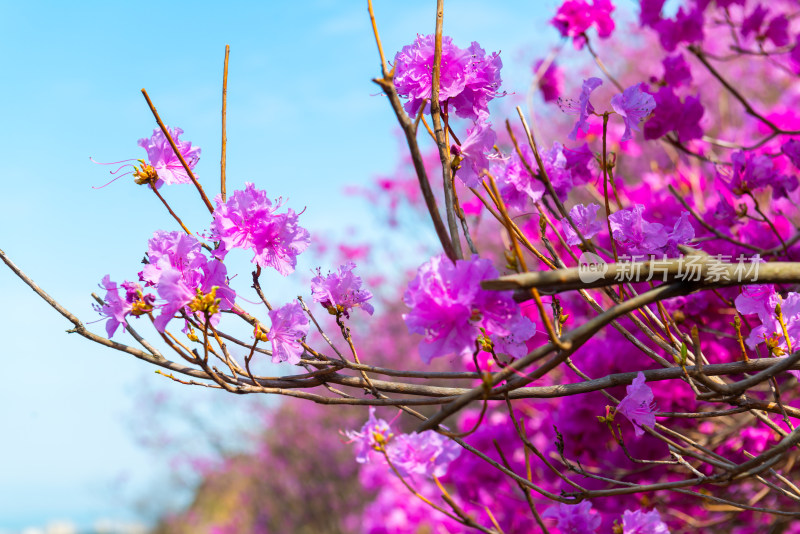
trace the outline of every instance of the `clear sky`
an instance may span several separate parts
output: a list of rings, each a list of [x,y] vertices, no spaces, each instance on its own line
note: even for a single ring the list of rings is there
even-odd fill
[[[386,101],[370,79],[378,74],[378,59],[364,1],[254,2],[141,2],[0,2],[1,70],[0,180],[3,202],[0,212],[0,247],[42,287],[86,322],[96,319],[89,296],[106,273],[116,280],[135,276],[149,237],[155,229],[175,229],[168,215],[147,190],[123,179],[99,191],[90,187],[108,181],[107,169],[90,163],[89,156],[104,162],[145,156],[135,142],[157,127],[139,91],[146,87],[167,124],[184,128],[185,137],[204,149],[196,172],[211,194],[218,191],[221,79],[224,44],[231,44],[228,121],[228,191],[252,180],[273,197],[282,196],[297,210],[308,207],[300,221],[311,231],[370,225],[369,207],[360,199],[347,198],[341,191],[346,184],[365,184],[376,174],[392,172],[397,160],[396,122]],[[0,388],[0,533],[61,519],[87,526],[99,518],[136,520],[133,501],[159,501],[168,497],[168,466],[156,452],[139,447],[135,426],[159,417],[159,412],[141,414],[140,392],[166,390],[180,401],[198,406],[216,404],[246,417],[247,403],[239,398],[220,400],[221,392],[185,388],[155,375],[148,365],[64,332],[70,325],[3,267],[0,271],[0,363],[3,379]],[[557,0],[490,2],[452,0],[446,3],[445,30],[463,48],[475,39],[488,51],[503,50],[505,90],[525,92],[530,76],[530,60],[545,56],[558,35],[545,21],[553,14]],[[374,0],[387,57],[434,26],[434,2]],[[207,229],[206,215],[188,185],[162,189],[192,229]],[[285,297],[297,292],[287,284],[272,289]]]

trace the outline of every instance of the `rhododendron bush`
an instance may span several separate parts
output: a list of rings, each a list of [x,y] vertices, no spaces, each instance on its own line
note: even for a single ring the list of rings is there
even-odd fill
[[[271,419],[258,453],[226,465],[254,481],[227,518],[175,517],[164,529],[189,532],[350,531],[375,533],[536,532],[566,533],[800,532],[800,488],[795,484],[800,400],[796,387],[800,369],[800,189],[800,8],[794,0],[691,0],[664,8],[665,0],[641,0],[635,24],[622,23],[612,0],[565,0],[551,16],[562,45],[535,58],[528,108],[515,107],[520,95],[503,86],[503,57],[476,42],[460,43],[444,34],[446,14],[441,0],[420,33],[392,57],[380,43],[379,22],[368,4],[381,69],[374,80],[397,119],[406,145],[403,168],[366,192],[396,233],[409,229],[396,222],[404,210],[434,232],[439,246],[410,273],[381,266],[382,283],[353,242],[342,243],[338,260],[316,270],[304,295],[278,303],[260,281],[265,271],[296,277],[297,256],[314,251],[315,239],[303,225],[302,199],[282,200],[280,190],[264,190],[256,177],[242,190],[226,192],[224,152],[219,195],[208,198],[217,181],[193,172],[201,151],[180,128],[168,128],[143,90],[159,128],[139,143],[148,156],[129,165],[135,183],[150,189],[176,221],[172,229],[154,229],[141,271],[105,276],[96,299],[107,337],[100,336],[47,295],[2,253],[3,261],[89,339],[156,365],[166,379],[238,393],[290,396]],[[177,184],[209,213],[205,228],[188,228],[160,191]],[[253,282],[246,296],[229,287],[236,274]],[[280,365],[281,376],[265,376],[257,365],[266,360]],[[251,272],[228,271],[234,256],[251,261]],[[314,519],[303,516],[299,501],[314,501]],[[568,43],[580,59],[562,62]],[[281,479],[269,482],[280,465]]]

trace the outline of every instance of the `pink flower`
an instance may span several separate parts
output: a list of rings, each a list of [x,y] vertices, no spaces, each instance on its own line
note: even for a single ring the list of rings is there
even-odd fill
[[[102,307],[96,306],[95,309],[104,316],[108,317],[105,326],[108,337],[111,338],[121,324],[124,333],[126,324],[125,317],[131,313],[132,305],[127,299],[122,299],[119,294],[119,289],[116,283],[110,281],[110,275],[106,275],[102,280],[101,287],[106,290],[106,294],[104,298],[105,303]]]
[[[544,73],[539,72],[545,60],[538,60],[533,67],[533,73],[540,75],[536,81],[542,93],[543,98],[545,102],[549,102],[557,100],[563,90],[564,75],[560,68],[558,68],[555,62],[551,62]]]
[[[633,511],[625,510],[623,514],[622,529],[623,534],[669,534],[669,530],[667,526],[661,519],[660,515],[656,509],[649,512],[644,512],[640,510]]]
[[[794,139],[790,139],[781,145],[781,150],[784,155],[789,159],[796,168],[800,169],[800,140]]]
[[[603,83],[601,79],[592,76],[591,78],[584,80],[581,93],[577,101],[570,99],[559,98],[558,103],[563,112],[579,116],[578,121],[568,137],[572,140],[576,140],[578,131],[580,130],[587,134],[589,128],[588,119],[589,115],[594,113],[595,110],[590,101],[590,94]]]
[[[275,213],[281,205],[275,205],[268,199],[265,191],[256,189],[252,183],[246,183],[245,190],[236,191],[224,204],[219,195],[215,200],[217,207],[211,229],[214,239],[221,240],[228,251],[233,248],[250,249],[255,253],[251,261],[262,267],[272,267],[285,276],[293,272],[296,265],[296,257],[306,249],[310,243],[310,237],[308,231],[298,225],[298,215],[290,208],[286,213]]]
[[[542,517],[547,518],[553,518],[557,520],[557,526],[561,534],[593,534],[602,523],[602,518],[598,512],[592,508],[591,502],[587,500],[575,505],[570,505],[562,503],[550,507],[542,513]]]
[[[444,256],[436,256],[419,268],[417,275],[410,283],[404,297],[404,302],[412,310],[403,317],[410,332],[425,336],[419,347],[421,358],[427,363],[433,358],[453,353],[464,356],[476,351],[476,341],[483,327],[488,334],[502,337],[511,334],[509,327],[520,312],[508,293],[488,291],[480,287],[480,281],[497,277],[498,273],[489,260],[474,256],[469,260],[457,260],[455,265]]]
[[[621,142],[631,139],[632,135],[632,130],[640,131],[638,123],[648,116],[652,112],[656,105],[653,96],[641,90],[641,84],[636,84],[629,87],[619,94],[614,95],[611,99],[613,110],[624,118],[625,127],[625,131],[623,135],[620,139]]]
[[[627,395],[622,399],[617,407],[616,411],[626,417],[634,426],[636,436],[638,437],[644,434],[643,426],[653,427],[656,421],[655,419],[653,402],[654,396],[650,387],[646,385],[644,374],[640,371],[637,375],[632,384],[626,387]]]
[[[137,144],[146,150],[149,164],[155,169],[159,179],[155,186],[159,188],[162,182],[169,185],[192,182],[166,137],[160,129],[155,129],[151,138],[141,138]],[[190,169],[194,170],[200,156],[201,149],[197,146],[193,147],[191,142],[178,140],[183,131],[179,128],[167,128],[171,136]]]
[[[467,137],[460,147],[454,144],[451,148],[451,152],[459,155],[462,159],[456,175],[467,187],[478,187],[482,181],[481,172],[489,167],[489,156],[493,151],[497,137],[488,121],[488,115],[482,115],[479,119],[467,132]]]
[[[153,237],[148,242],[147,260],[148,262],[139,274],[139,278],[149,286],[158,284],[162,272],[169,270],[176,270],[180,272],[188,279],[198,276],[207,259],[203,254],[201,245],[196,238],[180,231],[167,232],[159,230],[155,232]],[[196,279],[191,285],[197,285]]]
[[[731,155],[732,170],[729,177],[724,177],[718,173],[719,177],[735,194],[739,195],[771,186],[773,198],[787,197],[788,193],[795,190],[798,186],[797,178],[793,175],[782,175],[775,168],[773,160],[764,154],[752,155],[738,150]]]
[[[161,307],[160,315],[154,319],[154,325],[159,332],[164,332],[169,321],[182,309],[195,299],[196,293],[187,284],[182,275],[179,271],[172,269],[164,271],[161,275],[157,288],[159,296],[166,302]]]
[[[451,462],[459,456],[462,449],[460,445],[448,438],[434,431],[430,430],[420,433],[400,434],[389,443],[387,450],[391,462],[403,476],[417,474],[428,478],[444,476]]]
[[[304,350],[299,340],[306,336],[309,322],[299,302],[292,302],[279,308],[268,311],[271,322],[271,327],[266,337],[272,344],[272,363],[278,363],[286,361],[294,365],[299,363]]]
[[[375,310],[367,301],[373,297],[369,291],[361,289],[362,280],[352,272],[356,266],[354,262],[348,262],[338,268],[338,272],[329,274],[323,277],[318,268],[317,276],[312,279],[311,284],[312,294],[315,302],[319,302],[324,307],[333,314],[341,313],[349,318],[349,312],[352,308],[359,307],[371,315]]]
[[[458,116],[476,120],[481,112],[487,113],[488,102],[497,96],[501,82],[500,71],[502,63],[497,52],[487,57],[485,51],[474,41],[466,51],[454,46],[450,37],[445,36],[442,40],[442,53],[440,87],[440,100],[443,106],[446,102],[454,107]],[[424,100],[430,100],[432,93],[432,78],[435,43],[433,35],[419,36],[412,45],[405,46],[395,57],[395,72],[394,83],[399,95],[408,99],[404,109],[413,116],[417,114]]]
[[[679,43],[684,42],[690,43],[703,40],[704,36],[703,31],[703,17],[702,10],[698,7],[687,13],[682,6],[674,19],[662,19],[655,23],[653,27],[659,33],[660,41],[664,49],[670,52],[674,51]]]
[[[572,37],[574,46],[576,50],[582,49],[586,41],[585,33],[593,25],[597,27],[599,37],[606,38],[610,36],[614,29],[615,25],[611,15],[615,7],[610,0],[594,0],[591,4],[586,0],[566,0],[559,8],[551,22],[559,31],[563,37]]]
[[[570,211],[570,216],[580,232],[587,240],[603,230],[603,225],[602,221],[597,220],[597,213],[600,209],[600,205],[592,203],[587,206],[580,204],[576,204]],[[580,245],[581,241],[565,217],[561,222],[562,229],[566,237],[567,244],[572,245]]]
[[[371,451],[379,450],[385,447],[393,436],[391,432],[390,424],[383,420],[375,417],[375,406],[369,406],[369,416],[367,421],[358,432],[352,431],[346,431],[345,434],[352,442],[356,443],[356,461],[359,463],[365,463],[369,461]]]
[[[637,255],[673,256],[678,254],[677,244],[687,244],[694,236],[694,229],[689,221],[689,212],[683,212],[674,225],[673,229],[670,233],[660,223],[651,223],[645,220],[642,215],[644,208],[641,204],[637,204],[632,208],[628,208],[611,214],[609,218],[613,239],[630,254]]]

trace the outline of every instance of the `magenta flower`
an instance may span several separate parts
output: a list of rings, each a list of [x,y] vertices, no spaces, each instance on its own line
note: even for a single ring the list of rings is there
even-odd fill
[[[469,260],[457,260],[455,265],[444,256],[436,256],[420,267],[415,278],[411,281],[404,296],[404,302],[412,310],[403,316],[410,333],[422,334],[424,338],[419,347],[421,357],[426,363],[436,357],[454,353],[463,356],[473,353],[482,327],[489,335],[506,336],[510,334],[509,326],[520,312],[508,293],[483,290],[480,286],[480,281],[497,277],[498,273],[489,260],[474,256]]]
[[[781,150],[784,155],[789,159],[796,168],[800,169],[800,140],[794,139],[790,139],[781,145]]]
[[[702,137],[703,131],[699,123],[705,111],[698,98],[690,96],[682,102],[674,93],[671,87],[661,87],[654,96],[656,105],[652,118],[644,125],[644,138],[648,140],[659,138],[674,130],[679,141],[683,142]]]
[[[356,443],[356,461],[359,463],[368,463],[371,451],[373,451],[385,448],[393,436],[389,423],[384,420],[375,417],[375,407],[370,405],[368,419],[358,432],[352,431],[345,431],[345,435],[353,442]]]
[[[168,185],[192,182],[166,137],[160,129],[155,129],[151,138],[143,138],[138,141],[138,145],[146,150],[149,164],[155,169],[159,179],[156,183],[156,187],[160,187],[162,181]],[[167,128],[179,151],[187,163],[190,169],[194,170],[200,156],[201,149],[187,141],[182,141],[178,138],[184,131],[179,128]]]
[[[308,331],[309,320],[300,304],[296,302],[292,302],[279,308],[269,311],[271,326],[266,338],[272,343],[272,363],[278,363],[286,361],[294,365],[299,363],[304,350],[299,340],[306,336]]]
[[[310,243],[310,236],[307,230],[298,225],[298,215],[291,208],[285,213],[275,213],[281,205],[275,205],[268,199],[265,191],[256,189],[252,183],[246,183],[245,190],[236,191],[224,204],[219,195],[215,200],[217,207],[211,227],[213,238],[222,241],[227,251],[233,248],[250,249],[256,253],[251,261],[262,267],[272,267],[285,276],[293,272],[296,265],[296,257],[306,249]]]
[[[632,384],[626,387],[627,395],[622,399],[617,407],[616,412],[622,414],[633,424],[635,431],[635,435],[640,438],[644,433],[642,426],[653,427],[656,423],[653,404],[654,396],[650,387],[646,385],[644,374],[640,371],[637,375]]]
[[[487,112],[488,102],[497,96],[501,82],[500,71],[502,63],[497,53],[487,56],[485,51],[474,41],[466,51],[454,46],[450,37],[445,36],[442,40],[442,53],[440,87],[440,98],[443,106],[447,102],[454,107],[459,116],[476,120],[481,112]],[[432,79],[434,52],[434,35],[418,36],[414,44],[405,46],[395,57],[395,72],[394,83],[399,95],[408,99],[404,109],[413,116],[417,114],[424,100],[430,100],[432,93]]]
[[[460,455],[462,448],[454,441],[434,431],[430,430],[421,433],[401,434],[394,438],[389,444],[387,451],[391,462],[403,476],[418,474],[428,478],[444,476],[447,472],[450,463]]]
[[[543,98],[545,102],[549,102],[557,100],[563,90],[564,75],[561,69],[557,66],[555,62],[551,62],[544,73],[539,72],[545,60],[539,60],[534,64],[533,69],[534,75],[539,74],[536,82],[542,93]]]
[[[644,27],[648,26],[653,27],[662,20],[661,14],[663,6],[667,0],[640,0],[640,25]]]
[[[780,296],[776,293],[774,285],[769,284],[763,285],[750,285],[742,286],[741,290],[741,294],[737,296],[734,302],[737,310],[744,315],[756,314],[763,319],[774,314],[775,307],[781,300]]]
[[[467,130],[467,136],[461,146],[452,145],[451,152],[459,155],[462,159],[456,175],[467,187],[478,187],[482,181],[481,172],[489,167],[490,161],[488,156],[492,153],[497,137],[488,121],[488,115],[482,114],[477,122]]]
[[[592,203],[587,206],[580,204],[576,204],[570,211],[570,217],[575,224],[582,235],[588,240],[601,231],[604,227],[602,221],[597,220],[597,213],[601,208],[599,204]],[[561,220],[562,229],[566,237],[566,241],[568,245],[578,245],[582,243],[566,218]]]
[[[772,41],[776,47],[782,47],[786,45],[790,42],[789,27],[789,21],[786,15],[782,14],[773,18],[768,25],[767,29],[764,33],[764,37]]]
[[[642,84],[636,84],[629,87],[619,94],[614,95],[611,99],[611,103],[614,110],[619,114],[624,117],[625,131],[620,141],[628,141],[632,136],[632,130],[640,131],[638,124],[652,112],[656,105],[655,100],[652,95],[645,92],[641,89]]]
[[[649,512],[644,512],[640,510],[633,511],[625,510],[623,514],[622,529],[622,534],[669,534],[669,530],[667,526],[661,519],[659,512],[656,509]]]
[[[684,11],[683,7],[679,9],[678,13],[674,19],[662,19],[654,24],[654,29],[658,32],[661,44],[666,51],[673,52],[678,44],[684,42],[691,43],[703,40],[704,36],[703,31],[703,17],[702,10],[697,6],[691,11]]]
[[[666,57],[662,63],[664,70],[664,80],[667,85],[674,87],[686,84],[690,84],[692,80],[691,69],[681,53],[675,55]]]
[[[550,507],[542,513],[542,517],[547,518],[553,518],[557,520],[557,527],[562,534],[593,534],[602,523],[602,518],[598,512],[592,508],[591,502],[587,500],[575,505],[570,505],[562,503]]]
[[[349,318],[349,311],[357,306],[372,315],[375,309],[367,301],[373,297],[369,291],[361,289],[362,280],[352,272],[356,266],[354,262],[348,262],[338,268],[338,272],[329,274],[323,277],[318,268],[316,277],[312,278],[311,284],[312,294],[315,302],[318,302],[332,314],[342,313]]]
[[[751,13],[743,20],[740,30],[742,37],[748,37],[751,33],[756,35],[758,35],[769,10],[758,3]]]
[[[597,29],[599,38],[608,38],[616,27],[611,15],[615,7],[610,0],[593,0],[591,4],[586,0],[566,0],[559,8],[551,22],[559,31],[562,37],[573,37],[573,44],[576,50],[582,49],[586,41],[586,32],[594,25]]]
[[[579,129],[585,133],[589,130],[588,118],[590,114],[593,114],[595,110],[590,101],[590,96],[593,91],[603,83],[601,79],[595,77],[591,77],[583,82],[581,94],[577,100],[559,98],[558,103],[563,112],[579,116],[578,121],[568,137],[572,140],[576,140]]]
[[[565,200],[570,191],[577,185],[582,185],[591,180],[592,174],[589,168],[589,163],[595,158],[586,144],[576,149],[569,149],[554,141],[552,148],[548,150],[540,149],[540,153],[549,179],[556,193],[561,200]]]

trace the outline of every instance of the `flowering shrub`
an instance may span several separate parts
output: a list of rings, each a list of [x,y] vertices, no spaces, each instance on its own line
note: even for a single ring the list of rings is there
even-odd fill
[[[78,334],[168,370],[161,374],[182,384],[200,384],[238,394],[261,393],[284,395],[323,405],[369,406],[358,423],[348,418],[341,437],[316,435],[323,455],[346,452],[358,469],[365,502],[335,512],[342,529],[374,533],[435,532],[655,532],[800,532],[796,478],[800,307],[800,221],[797,171],[800,166],[800,91],[800,12],[794,1],[687,0],[671,18],[663,12],[664,0],[641,0],[636,36],[640,51],[622,67],[607,67],[603,55],[630,55],[629,42],[613,42],[615,5],[609,0],[565,0],[553,16],[552,26],[598,69],[586,78],[560,70],[553,58],[536,60],[533,68],[544,105],[515,115],[494,110],[514,97],[501,91],[502,60],[476,43],[462,49],[438,29],[401,49],[389,67],[375,26],[382,65],[377,79],[405,135],[413,175],[381,180],[378,193],[396,210],[400,195],[431,222],[441,247],[379,305],[368,273],[351,260],[325,275],[318,268],[305,297],[274,307],[259,284],[263,269],[290,276],[312,240],[298,213],[250,183],[228,197],[223,185],[213,205],[192,171],[200,150],[161,123],[151,139],[139,141],[149,157],[133,170],[135,181],[157,193],[161,184],[195,187],[210,213],[208,226],[193,234],[170,208],[180,230],[155,232],[137,282],[101,280],[105,295],[97,305],[110,342],[54,302],[1,252],[4,262],[70,321]],[[236,248],[252,255],[253,300],[232,291],[225,261]],[[262,504],[265,512],[216,526],[219,532],[253,532],[276,527],[281,510]],[[310,426],[334,413],[292,401],[292,423]],[[259,376],[250,366],[254,357],[301,367],[278,377]],[[342,469],[315,464],[318,480],[335,480]],[[150,321],[160,349],[137,332]],[[547,118],[546,140],[527,121]],[[357,243],[345,243],[341,251],[358,257]],[[247,326],[248,338],[232,332],[237,321]],[[144,349],[120,343],[122,335],[133,337]],[[442,173],[442,189],[432,187],[431,174]]]

